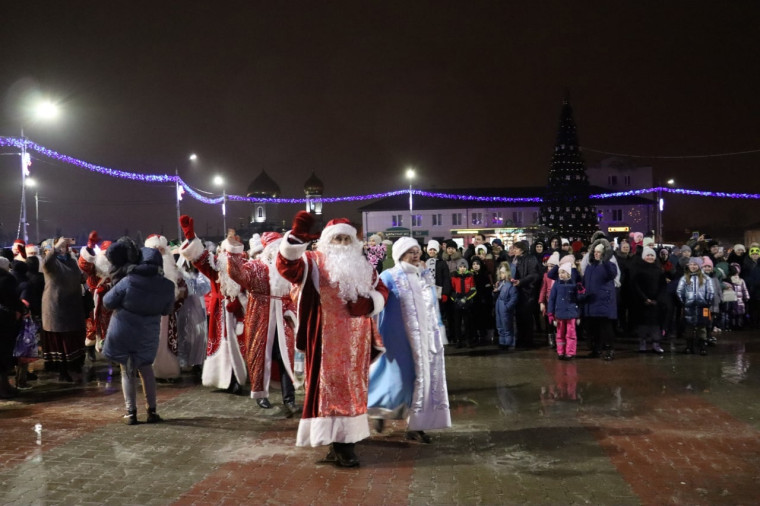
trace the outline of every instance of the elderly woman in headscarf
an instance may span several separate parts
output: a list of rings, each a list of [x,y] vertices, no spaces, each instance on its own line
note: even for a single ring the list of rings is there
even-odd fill
[[[62,237],[56,241],[53,249],[47,251],[42,263],[42,271],[45,281],[45,285],[42,298],[42,329],[41,338],[44,358],[47,368],[59,371],[59,380],[69,382],[73,381],[69,371],[80,371],[85,358],[85,338],[86,328],[82,286],[84,282],[84,276],[78,266],[77,261],[70,253],[69,248],[74,240]]]

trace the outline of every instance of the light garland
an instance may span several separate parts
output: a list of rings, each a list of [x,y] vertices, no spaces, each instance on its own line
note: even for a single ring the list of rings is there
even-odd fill
[[[48,158],[101,174],[122,179],[150,183],[177,183],[191,196],[201,202],[208,204],[221,204],[225,197],[207,197],[192,188],[177,175],[157,174],[145,174],[114,169],[90,163],[62,154],[39,145],[29,140],[12,137],[0,137],[0,147],[13,147],[21,149],[25,144],[27,151],[33,151]],[[481,196],[422,191],[412,189],[353,196],[310,198],[278,198],[248,197],[236,195],[227,195],[226,199],[231,201],[288,204],[303,204],[309,201],[328,203],[349,202],[378,199],[411,194],[422,197],[441,199],[501,203],[540,203],[544,200],[540,197],[519,197]],[[661,192],[694,196],[740,199],[760,199],[760,194],[703,191],[664,187],[655,187],[621,192],[590,194],[589,199],[607,199]]]

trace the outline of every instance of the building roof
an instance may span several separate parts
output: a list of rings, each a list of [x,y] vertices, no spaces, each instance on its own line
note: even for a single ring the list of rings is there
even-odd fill
[[[262,170],[260,174],[251,182],[247,190],[247,197],[257,197],[276,198],[280,196],[281,192],[280,188],[276,182],[263,170]]]
[[[538,207],[540,202],[501,202],[473,201],[413,195],[413,210],[424,210],[474,208],[503,208]],[[468,188],[424,190],[429,192],[490,197],[505,197],[518,198],[543,197],[547,190],[545,186],[535,187],[489,188]],[[409,210],[409,197],[407,193],[397,195],[380,199],[359,208],[361,212]],[[598,207],[613,205],[654,205],[654,200],[638,196],[622,196],[602,200],[592,199],[592,204]],[[589,186],[592,194],[609,192],[609,190],[601,187]]]
[[[322,195],[324,190],[324,186],[322,181],[316,177],[314,170],[311,175],[304,184],[304,191],[307,196],[314,195]]]

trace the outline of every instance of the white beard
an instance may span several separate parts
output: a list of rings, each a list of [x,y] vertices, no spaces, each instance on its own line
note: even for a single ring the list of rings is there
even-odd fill
[[[324,253],[325,265],[332,286],[338,286],[341,299],[347,302],[355,302],[358,297],[369,297],[375,286],[374,269],[362,253],[362,244],[357,242],[347,246],[331,244],[320,245],[319,251]]]
[[[101,252],[98,252],[95,256],[94,264],[96,271],[97,276],[101,279],[109,277],[110,273],[112,267],[105,254],[105,250]]]
[[[228,260],[226,252],[222,252],[217,256],[215,265],[218,275],[218,280],[222,295],[232,298],[237,297],[241,292],[241,286],[237,283],[229,276],[227,268],[228,266]]]

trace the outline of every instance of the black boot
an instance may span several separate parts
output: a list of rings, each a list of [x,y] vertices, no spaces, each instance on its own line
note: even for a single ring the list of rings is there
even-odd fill
[[[148,414],[147,418],[146,423],[152,424],[153,423],[159,423],[164,421],[157,413],[155,408],[148,408]]]
[[[359,461],[354,452],[354,443],[332,443],[332,450],[336,459],[335,464],[341,467],[355,467],[359,465]]]
[[[550,349],[554,349],[556,345],[555,340],[555,335],[550,332],[548,334],[548,347],[549,345]]]
[[[694,352],[694,339],[687,339],[687,343],[686,347],[683,352],[685,354],[693,354]]]
[[[136,410],[130,410],[132,411],[128,411],[126,415],[123,416],[125,424],[130,425],[134,425],[138,424],[137,418],[137,414]]]

